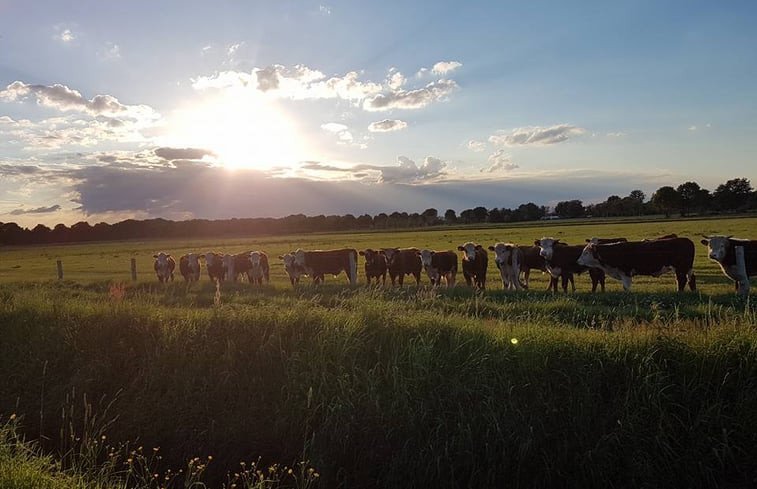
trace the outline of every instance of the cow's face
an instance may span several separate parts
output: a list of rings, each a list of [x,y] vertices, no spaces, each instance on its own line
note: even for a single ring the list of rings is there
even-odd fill
[[[420,255],[423,267],[427,269],[431,267],[432,257],[435,253],[435,252],[427,249],[423,249],[425,250],[420,251]]]
[[[708,246],[708,255],[710,259],[721,263],[725,258],[730,244],[729,237],[719,236],[715,236],[708,239],[701,240],[701,243]]]
[[[195,271],[199,271],[200,269],[199,259],[199,255],[195,254],[196,253],[191,253],[187,255],[187,259],[188,265],[190,270]]]
[[[554,248],[556,246],[560,243],[559,239],[549,238],[546,237],[535,241],[535,245],[540,247],[540,255],[546,260],[551,260],[553,256]]]
[[[300,270],[297,264],[296,259],[295,253],[289,253],[278,256],[283,262],[287,275],[292,279],[297,279],[301,275]]]
[[[220,261],[221,257],[217,254],[212,252],[209,252],[199,256],[201,257],[199,258],[205,258],[207,268],[211,268],[217,265]]]
[[[511,263],[514,245],[510,244],[498,243],[495,245],[488,248],[495,253],[495,262],[499,265]]]
[[[400,253],[400,249],[398,248],[383,248],[381,251],[386,258],[388,265],[392,265],[399,255]]]
[[[597,245],[592,243],[588,243],[585,247],[581,254],[577,260],[577,263],[582,266],[592,267],[599,268],[601,264],[600,263],[598,257]]]
[[[226,254],[222,256],[222,261],[224,268],[229,269],[233,267],[234,265],[235,256],[230,254]]]
[[[249,257],[250,262],[253,269],[257,269],[260,267],[261,261],[261,253],[256,251],[252,251],[254,252],[250,252]]]
[[[464,258],[470,261],[474,261],[476,257],[476,251],[482,247],[471,242],[468,242],[461,246],[458,246],[458,250],[463,252]]]
[[[161,252],[160,253],[153,255],[157,268],[163,270],[168,268],[169,264],[168,258],[172,255]]]
[[[595,237],[593,237],[589,239],[586,239],[586,243],[591,244],[598,244],[600,239],[601,238]]]
[[[298,248],[293,254],[296,265],[300,267],[304,267],[305,265],[305,251],[301,249]]]
[[[360,255],[365,257],[366,262],[369,266],[375,264],[379,259],[384,259],[384,257],[374,250],[370,249],[367,249],[359,252]]]

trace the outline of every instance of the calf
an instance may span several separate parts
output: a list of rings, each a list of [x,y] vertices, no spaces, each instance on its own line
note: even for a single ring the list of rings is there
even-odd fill
[[[179,263],[180,272],[184,278],[186,282],[198,281],[200,277],[200,269],[199,256],[193,253],[181,255]]]
[[[684,290],[687,281],[691,290],[696,290],[695,277],[693,270],[693,265],[695,250],[693,242],[686,238],[673,238],[668,239],[634,242],[624,242],[609,244],[587,244],[577,260],[578,265],[602,268],[607,274],[614,278],[622,281],[624,290],[631,291],[632,277],[636,275],[645,275],[657,277],[671,270],[675,271],[679,291]]]
[[[555,280],[551,281],[550,285],[556,293],[557,289],[557,283],[556,279],[560,278],[563,291],[567,293],[568,282],[571,283],[572,291],[575,292],[574,274],[580,274],[587,268],[576,263],[577,260],[583,250],[583,246],[579,245],[572,246],[561,242],[557,239],[546,237],[535,241],[535,245],[540,247],[540,255],[545,259],[547,270]]]
[[[224,256],[225,255],[213,252],[208,252],[198,256],[204,258],[206,263],[206,270],[211,281],[216,282],[224,281],[226,277],[226,269],[224,265]]]
[[[385,255],[378,251],[370,249],[359,251],[359,255],[365,257],[365,264],[364,268],[368,286],[374,277],[377,285],[380,277],[381,279],[381,284],[385,285],[386,276],[388,268],[387,259]]]
[[[490,250],[495,252],[495,262],[498,269],[499,269],[504,289],[514,289],[519,290],[523,288],[520,279],[521,264],[525,262],[524,251],[519,247],[510,243],[497,243],[496,245],[487,247]]]
[[[269,272],[269,264],[267,255],[261,251],[255,251],[248,253],[250,266],[246,272],[248,280],[251,284],[261,285],[265,279],[265,283],[269,283],[270,279]]]
[[[419,252],[422,264],[433,286],[439,286],[443,277],[448,288],[454,286],[458,269],[458,255],[453,251],[434,251],[425,249]]]
[[[331,274],[335,276],[344,271],[347,275],[351,285],[355,285],[357,280],[357,251],[353,249],[321,250],[307,251],[299,249],[294,252],[295,262],[297,266],[304,270],[306,274],[312,276],[314,284],[323,283],[325,274]]]
[[[486,275],[488,264],[488,254],[482,246],[471,242],[468,242],[458,247],[458,251],[463,251],[462,267],[464,277],[468,286],[473,286],[484,291],[485,288]]]
[[[730,236],[706,236],[701,241],[702,244],[708,246],[708,257],[719,264],[724,274],[733,281],[737,292],[742,288],[749,289],[749,277],[757,276],[757,240],[735,239]],[[743,247],[744,251],[745,270],[739,270],[736,261],[736,247]]]
[[[416,281],[416,285],[420,285],[422,263],[418,248],[408,248],[404,249],[396,248],[382,248],[380,252],[386,256],[388,267],[388,272],[393,286],[396,282],[403,287],[404,275],[413,275]]]
[[[606,273],[600,268],[589,267],[589,273],[592,284],[592,293],[596,292],[597,284],[601,285],[601,291],[605,293],[605,285]],[[622,237],[614,238],[602,238],[594,237],[586,240],[587,243],[600,244],[608,244],[620,242],[628,242],[627,238]],[[659,239],[664,239],[664,237]]]
[[[279,259],[283,260],[285,270],[290,280],[290,283],[294,286],[299,284],[299,281],[302,276],[308,276],[304,268],[299,266],[296,262],[294,253],[288,253],[283,255],[279,255]]]
[[[175,261],[172,255],[162,252],[153,255],[154,260],[154,267],[158,280],[162,283],[170,280],[173,281],[174,277],[173,272],[175,268]]]

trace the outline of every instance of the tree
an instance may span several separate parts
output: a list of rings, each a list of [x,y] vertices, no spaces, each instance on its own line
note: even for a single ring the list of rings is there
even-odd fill
[[[437,224],[438,220],[438,213],[437,209],[433,208],[429,208],[424,211],[421,215],[423,219],[424,225],[433,225]]]
[[[644,203],[646,196],[644,192],[638,189],[630,192],[628,197],[632,204],[634,210],[634,214],[639,215],[643,214]]]
[[[562,201],[558,203],[555,207],[555,214],[563,218],[573,218],[580,217],[584,215],[584,208],[581,200],[571,200],[569,201]]]
[[[680,200],[680,196],[676,190],[670,186],[663,186],[656,191],[653,195],[650,202],[660,211],[664,213],[666,217],[670,216],[671,212],[679,208]]]
[[[718,186],[713,194],[713,198],[719,210],[732,211],[747,207],[751,196],[752,188],[749,180],[745,178],[736,178]]]
[[[706,208],[710,197],[709,195],[709,191],[703,189],[695,182],[688,181],[676,187],[680,197],[680,207],[681,215],[685,216],[694,211],[700,212]]]
[[[444,219],[447,224],[455,223],[457,220],[457,216],[455,210],[451,209],[447,209],[444,215]]]
[[[475,222],[480,223],[485,222],[487,219],[488,215],[488,211],[485,207],[481,206],[480,206],[473,208],[473,214]]]

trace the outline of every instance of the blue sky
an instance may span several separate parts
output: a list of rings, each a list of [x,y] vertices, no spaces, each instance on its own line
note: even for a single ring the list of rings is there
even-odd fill
[[[693,180],[710,189],[730,178],[745,177],[756,183],[757,117],[757,5],[752,2],[471,2],[216,2],[0,2],[0,221],[25,224],[113,221],[129,217],[208,218],[381,211],[514,206],[529,201],[545,205],[572,198],[594,201],[640,188],[650,195],[658,187]]]

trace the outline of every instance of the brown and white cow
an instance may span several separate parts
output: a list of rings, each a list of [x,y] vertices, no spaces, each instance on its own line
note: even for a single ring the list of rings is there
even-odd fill
[[[592,284],[592,293],[596,292],[597,286],[599,283],[602,292],[605,292],[606,278],[605,272],[600,268],[589,267],[589,273]],[[603,238],[594,237],[585,240],[587,243],[600,244],[608,244],[620,242],[628,242],[627,238],[623,237],[611,238]]]
[[[719,264],[724,274],[734,282],[737,293],[743,286],[748,292],[749,286],[749,277],[757,276],[757,240],[740,239],[729,236],[706,236],[701,241],[702,244],[708,246],[708,257]],[[739,270],[736,260],[736,247],[743,247],[744,252],[745,270]]]
[[[495,252],[495,262],[498,269],[499,269],[504,289],[514,289],[519,290],[523,288],[520,279],[521,266],[525,260],[523,249],[511,243],[501,243],[501,242],[487,248],[491,251]]]
[[[418,248],[383,248],[379,251],[386,256],[388,267],[388,272],[393,286],[396,282],[399,286],[403,286],[405,275],[413,275],[416,281],[416,285],[420,285],[422,263]]]
[[[584,247],[580,245],[569,245],[557,239],[549,237],[545,237],[534,241],[535,245],[540,247],[540,255],[545,259],[547,271],[553,279],[550,283],[551,290],[557,291],[557,279],[561,279],[561,287],[566,294],[569,282],[574,293],[575,287],[574,275],[582,273],[587,268],[575,263]]]
[[[539,246],[519,246],[523,253],[524,260],[521,264],[521,270],[523,274],[523,279],[521,282],[523,288],[528,289],[529,283],[530,271],[533,269],[537,269],[544,273],[547,273],[547,269],[546,262],[540,253],[541,250]],[[550,276],[549,282],[547,286],[547,290],[557,290],[558,279]]]
[[[467,285],[483,290],[485,289],[486,275],[488,264],[488,253],[481,245],[471,242],[467,242],[459,247],[458,245],[458,250],[463,252],[462,264],[463,274],[466,281]]]
[[[419,252],[422,264],[433,286],[440,286],[443,278],[448,288],[455,285],[456,276],[458,269],[458,255],[453,251],[436,251],[425,249]]]
[[[370,285],[373,278],[378,286],[379,278],[381,279],[381,284],[385,286],[386,277],[388,269],[388,265],[386,256],[378,251],[369,249],[359,251],[359,255],[365,257],[365,263],[364,268],[367,284]]]
[[[201,271],[199,259],[199,255],[192,253],[181,255],[179,263],[180,272],[186,282],[191,282],[198,281],[200,277],[200,271]]]
[[[308,276],[304,268],[299,266],[296,262],[295,255],[294,253],[287,253],[277,257],[282,260],[287,274],[290,280],[290,283],[294,286],[298,285],[301,277],[304,276]]]
[[[171,255],[161,252],[153,255],[154,261],[154,267],[158,280],[162,283],[170,280],[173,281],[174,277],[173,272],[175,268],[175,260]]]
[[[357,251],[353,249],[320,250],[306,251],[298,248],[294,253],[295,264],[303,270],[306,274],[311,276],[314,284],[323,283],[324,279],[324,275],[329,274],[336,276],[343,271],[346,273],[351,285],[355,285],[357,281]]]
[[[250,267],[246,272],[248,280],[251,284],[262,285],[264,280],[266,284],[270,282],[270,273],[268,257],[263,251],[253,251],[249,253],[249,256]]]
[[[622,282],[625,291],[630,291],[633,276],[642,275],[657,277],[671,270],[675,272],[679,291],[683,291],[688,281],[691,290],[696,290],[695,277],[693,270],[693,265],[695,250],[693,242],[686,238],[673,238],[667,239],[647,241],[625,242],[609,244],[587,244],[576,263],[583,266],[602,268],[608,275]]]
[[[216,282],[221,282],[225,280],[226,274],[226,269],[224,265],[224,255],[219,253],[211,252],[206,252],[198,257],[205,259],[207,272],[211,281]]]

